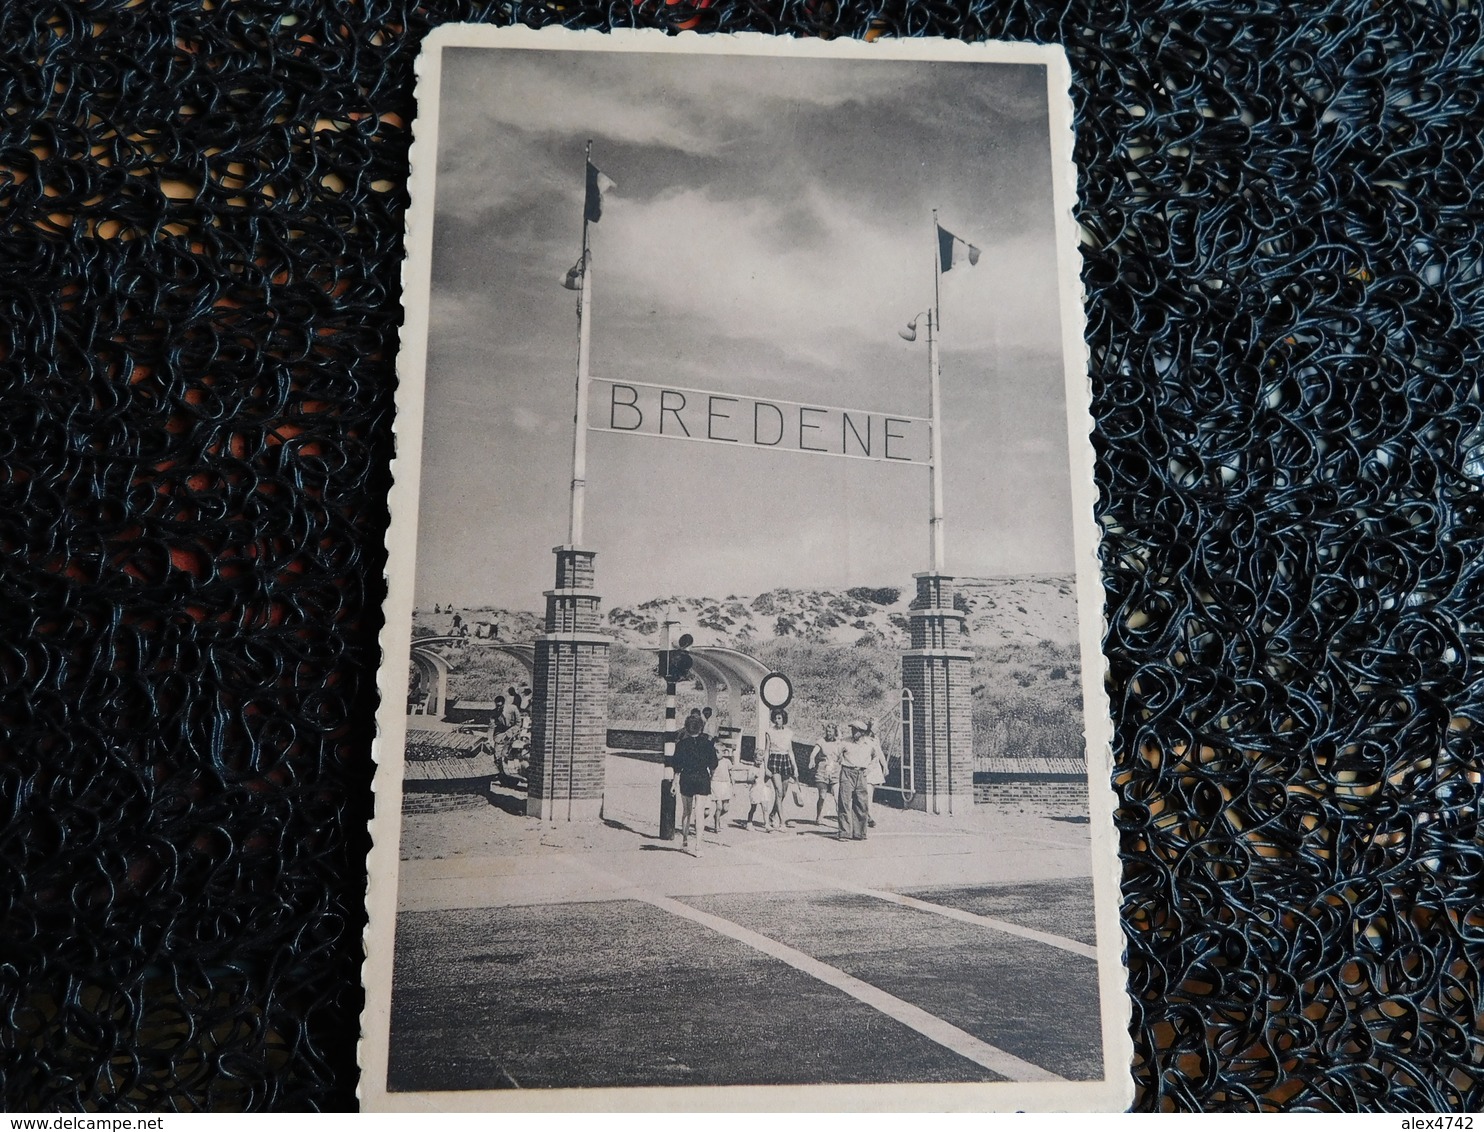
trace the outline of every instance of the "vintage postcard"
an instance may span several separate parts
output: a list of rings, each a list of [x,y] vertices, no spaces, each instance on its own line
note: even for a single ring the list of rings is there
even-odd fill
[[[361,1095],[367,1109],[1122,1109],[1132,1097],[1105,695],[1067,67],[1060,50],[1042,46],[443,27],[421,57],[411,197],[369,904]]]

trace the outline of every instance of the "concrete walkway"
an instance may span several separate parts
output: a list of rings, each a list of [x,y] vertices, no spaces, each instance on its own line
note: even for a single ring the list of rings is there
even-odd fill
[[[681,852],[681,842],[658,840],[660,768],[654,763],[610,755],[602,825],[547,824],[511,814],[494,805],[445,813],[413,814],[404,819],[404,857],[399,882],[399,908],[414,911],[608,899],[620,888],[636,887],[664,896],[773,891],[803,891],[825,887],[900,891],[927,886],[1008,884],[1091,875],[1090,827],[1032,815],[1009,814],[972,806],[952,817],[877,805],[872,810],[878,824],[865,842],[838,842],[828,808],[821,825],[813,825],[815,790],[804,789],[804,808],[787,807],[796,820],[793,831],[772,833],[736,826],[748,811],[746,786],[739,784],[719,837],[708,833],[699,859]],[[598,878],[581,863],[596,854],[612,879]]]
[[[603,822],[585,825],[547,824],[523,816],[516,795],[417,794],[404,817],[391,1066],[394,1090],[430,1091],[564,1085],[757,1084],[899,1081],[1095,1079],[1101,1076],[1088,825],[970,806],[950,817],[874,805],[877,824],[864,842],[837,842],[832,818],[813,823],[815,791],[807,790],[791,831],[770,833],[740,825],[748,810],[746,787],[740,784],[720,834],[707,834],[699,858],[658,837],[660,767],[651,762],[610,755]]]

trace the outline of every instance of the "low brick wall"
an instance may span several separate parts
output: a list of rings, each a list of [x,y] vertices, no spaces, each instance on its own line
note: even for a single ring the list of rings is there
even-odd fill
[[[607,728],[606,744],[609,750],[628,753],[649,752],[660,753],[663,748],[663,731],[620,726]]]
[[[619,725],[607,729],[607,746],[610,751],[627,754],[662,753],[663,749],[664,732],[658,729]],[[756,748],[756,737],[745,733],[741,738],[741,759],[752,762]],[[797,761],[802,765],[803,758],[812,748],[812,744],[803,744],[795,742],[794,746]]]
[[[443,783],[421,782],[404,791],[402,801],[403,816],[437,814],[456,812],[484,811],[490,808],[490,802],[481,789],[476,789],[473,783]]]
[[[495,708],[493,701],[482,701],[450,699],[445,707],[444,718],[447,722],[455,724],[474,723],[489,725],[494,718]]]
[[[1088,787],[1085,776],[1028,773],[1022,774],[981,772],[974,775],[974,798],[976,803],[1007,809],[1058,817],[1089,817]]]

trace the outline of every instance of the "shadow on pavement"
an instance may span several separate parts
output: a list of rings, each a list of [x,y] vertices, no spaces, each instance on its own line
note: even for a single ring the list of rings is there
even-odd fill
[[[654,841],[661,840],[657,836],[635,828],[619,820],[605,817],[601,818],[606,827],[623,831],[647,841]],[[642,846],[643,849],[651,846]]]
[[[520,817],[526,816],[526,798],[524,794],[518,795],[501,791],[492,787],[484,797],[493,806],[510,815]]]

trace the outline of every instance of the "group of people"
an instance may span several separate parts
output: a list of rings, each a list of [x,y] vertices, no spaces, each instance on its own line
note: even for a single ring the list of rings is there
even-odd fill
[[[500,774],[510,777],[523,778],[529,764],[531,688],[524,686],[518,691],[514,686],[509,686],[505,695],[496,695],[491,721],[491,735],[496,766]]]
[[[813,774],[817,795],[815,825],[822,824],[827,802],[832,802],[839,840],[866,840],[867,830],[875,825],[869,810],[874,787],[886,781],[888,761],[868,719],[853,719],[846,725],[851,737],[841,740],[835,723],[825,725],[822,738],[811,747],[805,759]],[[729,745],[718,747],[706,713],[698,709],[688,715],[670,763],[681,805],[678,824],[685,852],[690,852],[691,829],[695,829],[695,854],[699,856],[708,810],[713,817],[713,829],[718,835],[732,797],[735,748]],[[787,710],[774,708],[757,753],[758,765],[749,780],[749,812],[742,824],[772,832],[790,829],[793,822],[785,817],[784,806],[791,795],[797,805],[803,805],[802,782]]]
[[[868,829],[876,824],[870,815],[870,800],[875,787],[887,781],[888,760],[868,720],[858,718],[847,722],[850,738],[841,740],[836,724],[825,724],[822,739],[813,745],[807,756],[817,792],[815,825],[821,824],[827,803],[833,802],[839,840],[865,840]],[[800,802],[798,765],[794,755],[795,738],[785,709],[773,710],[769,728],[764,732],[762,760],[771,790],[771,807],[766,810],[765,829],[787,829],[791,824],[783,815],[783,800],[791,790]]]
[[[452,647],[463,648],[468,638],[500,640],[499,622],[489,620],[467,621],[451,604],[445,608],[435,603],[434,614],[451,614],[450,630],[447,635],[453,637]]]

